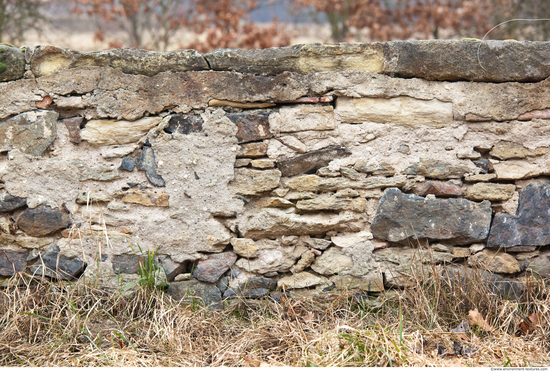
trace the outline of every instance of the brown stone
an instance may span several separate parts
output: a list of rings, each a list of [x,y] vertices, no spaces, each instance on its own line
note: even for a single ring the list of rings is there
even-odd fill
[[[22,229],[24,231],[29,235],[38,237],[47,235],[54,232],[67,227],[71,224],[71,220],[68,214],[46,206],[41,205],[33,209],[26,209],[18,218],[16,223],[18,228]]]
[[[236,193],[244,195],[255,195],[272,190],[278,187],[281,174],[280,170],[257,170],[246,168],[236,168],[234,178],[230,183],[230,185]]]
[[[123,197],[122,201],[126,203],[133,203],[142,205],[146,206],[150,206],[169,207],[169,196],[163,193],[158,194],[150,192],[142,191],[128,191]]]
[[[310,174],[314,173],[319,169],[328,165],[332,160],[349,156],[352,153],[342,146],[330,146],[322,149],[309,152],[289,158],[283,158],[278,160],[277,165],[283,176],[290,177],[302,174]]]
[[[210,254],[206,260],[199,261],[195,266],[193,270],[193,277],[198,280],[203,282],[214,283],[235,263],[237,259],[237,255],[232,252],[222,252],[224,253]]]
[[[240,149],[236,157],[239,158],[252,158],[263,157],[267,155],[267,151],[268,145],[265,143],[248,143],[240,145]]]
[[[420,184],[415,187],[415,193],[420,196],[425,196],[429,194],[432,194],[438,197],[458,197],[462,196],[462,188],[458,185],[446,182],[436,181],[427,181],[426,183]]]
[[[271,133],[269,129],[268,113],[250,114],[243,113],[239,114],[232,114],[225,116],[238,126],[238,131],[236,135],[239,143],[247,143],[271,138]]]
[[[80,131],[81,125],[83,121],[83,117],[75,117],[73,118],[62,120],[63,124],[64,123],[68,130],[69,134],[69,140],[73,143],[77,144],[81,142]]]
[[[47,109],[53,102],[53,99],[49,96],[45,96],[40,102],[36,103],[37,108],[43,109]]]
[[[447,179],[461,178],[470,171],[469,167],[465,165],[452,165],[443,161],[430,158],[421,158],[419,162],[413,164],[405,170],[405,175],[420,175],[427,178],[442,179],[442,180]]]
[[[536,119],[550,119],[550,109],[544,109],[542,110],[534,110],[520,115],[517,119],[519,121],[526,121]]]
[[[483,268],[495,273],[500,273],[511,274],[520,272],[520,267],[518,262],[512,255],[505,253],[493,251],[486,249],[468,258],[468,265]]]
[[[477,183],[473,185],[468,187],[465,193],[466,198],[477,201],[489,200],[490,201],[504,201],[508,200],[512,198],[516,188],[515,184],[506,184],[484,183]]]

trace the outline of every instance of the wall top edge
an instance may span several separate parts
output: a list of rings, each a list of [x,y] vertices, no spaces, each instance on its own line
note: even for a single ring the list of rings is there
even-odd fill
[[[0,46],[0,81],[9,81],[29,77],[39,77],[79,67],[110,67],[128,74],[152,76],[162,72],[215,71],[230,71],[258,75],[275,75],[287,72],[306,74],[325,72],[359,71],[382,74],[405,78],[419,78],[438,81],[519,82],[538,82],[550,76],[550,42],[527,42],[487,40],[482,42],[478,40],[423,40],[362,43],[308,44],[277,48],[248,50],[234,49],[222,49],[203,54],[193,50],[180,50],[168,52],[158,52],[134,49],[117,49],[94,52],[84,52],[52,46],[25,46],[18,48],[4,44]]]

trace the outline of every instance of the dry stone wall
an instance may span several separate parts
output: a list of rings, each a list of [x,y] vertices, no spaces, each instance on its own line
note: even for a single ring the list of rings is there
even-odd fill
[[[50,279],[86,280],[111,286],[136,282],[144,251],[155,251],[174,298],[193,292],[213,307],[234,296],[261,297],[282,289],[340,287],[375,293],[409,284],[409,275],[423,264],[438,264],[441,274],[451,277],[469,275],[477,268],[488,269],[487,280],[496,293],[518,298],[527,275],[550,276],[550,97],[550,42],[423,41],[357,44],[309,45],[263,50],[220,50],[205,54],[189,50],[164,53],[128,49],[89,53],[50,47],[0,47],[0,211],[0,279],[23,272]]]

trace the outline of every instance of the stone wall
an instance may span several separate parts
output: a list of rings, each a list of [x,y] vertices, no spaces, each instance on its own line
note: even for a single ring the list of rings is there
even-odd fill
[[[500,293],[519,295],[526,275],[550,276],[550,180],[550,43],[453,41],[423,41],[357,44],[309,45],[263,50],[219,50],[204,55],[190,50],[164,53],[128,49],[86,53],[52,47],[0,47],[0,174],[2,185],[0,200],[0,278],[23,272],[52,279],[91,280],[107,286],[135,282],[143,252],[156,250],[174,297],[192,291],[213,305],[238,294],[256,298],[277,290],[335,286],[374,292],[407,285],[412,268],[436,262],[446,274],[469,275],[475,267],[490,270],[489,280]]]

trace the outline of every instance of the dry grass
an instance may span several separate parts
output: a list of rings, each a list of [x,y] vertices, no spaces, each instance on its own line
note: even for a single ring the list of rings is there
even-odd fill
[[[162,292],[149,292],[142,289],[125,293],[63,283],[18,282],[14,279],[0,291],[0,364],[7,366],[336,366],[510,366],[516,367],[550,365],[549,308],[549,288],[546,281],[533,280],[522,304],[505,300],[489,292],[472,277],[469,282],[450,287],[442,278],[423,283],[413,277],[409,288],[392,295],[381,295],[378,299],[345,292],[322,292],[315,295],[295,295],[278,303],[271,300],[236,300],[225,303],[223,311],[208,311],[192,304],[174,303]],[[495,329],[488,334],[474,325],[464,338],[449,331],[467,318],[468,310],[478,309]],[[539,322],[528,335],[519,330],[520,323],[531,313],[539,313]]]

